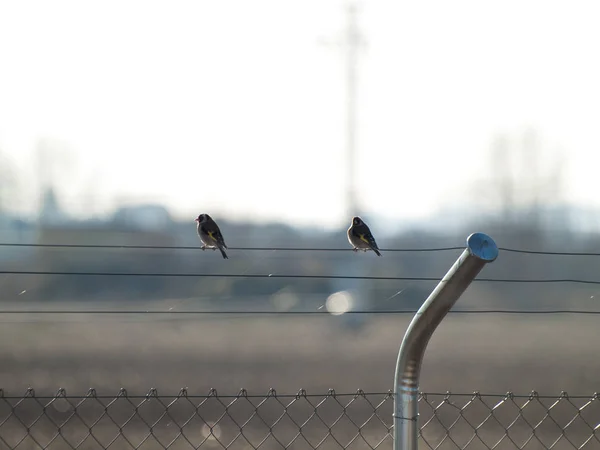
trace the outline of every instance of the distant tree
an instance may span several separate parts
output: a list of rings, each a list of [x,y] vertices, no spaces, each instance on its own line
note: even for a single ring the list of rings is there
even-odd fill
[[[528,129],[521,136],[514,138],[504,135],[499,135],[495,137],[490,150],[491,173],[490,184],[491,202],[497,206],[500,222],[506,225],[518,225],[525,228],[538,229],[542,228],[546,222],[546,212],[550,207],[558,205],[561,201],[564,184],[564,177],[565,161],[561,154],[542,147],[538,136],[534,130]]]
[[[60,206],[56,193],[53,187],[47,187],[42,194],[42,201],[40,211],[40,221],[45,224],[57,224],[62,222],[67,219],[65,214]]]
[[[0,153],[0,215],[4,214],[11,202],[12,197],[15,193],[15,180],[12,169],[8,160]]]
[[[42,220],[55,222],[63,220],[63,214],[59,206],[57,190],[60,191],[60,182],[65,179],[65,174],[70,174],[69,178],[71,181],[76,178],[77,173],[75,160],[68,142],[53,138],[44,137],[39,139],[36,144],[36,177],[39,184],[38,186],[40,198],[40,219]]]

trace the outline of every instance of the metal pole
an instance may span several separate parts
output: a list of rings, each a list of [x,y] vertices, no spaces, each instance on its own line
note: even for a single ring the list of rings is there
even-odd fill
[[[467,247],[416,313],[405,334],[398,355],[394,383],[394,415],[393,446],[394,450],[418,450],[418,401],[420,369],[427,344],[436,328],[454,304],[485,265],[498,257],[498,249],[493,239],[482,233],[473,233],[467,239]]]

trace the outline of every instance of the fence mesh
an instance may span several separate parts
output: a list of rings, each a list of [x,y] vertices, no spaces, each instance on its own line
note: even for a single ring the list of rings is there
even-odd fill
[[[223,396],[212,390],[206,395],[192,395],[185,389],[172,396],[160,395],[154,388],[145,395],[130,395],[123,389],[115,396],[100,396],[93,389],[82,396],[71,396],[61,389],[53,396],[39,396],[30,388],[23,396],[10,396],[0,390],[0,449],[173,449],[307,449],[391,449],[393,396],[392,392],[339,394],[332,390],[323,395],[308,394],[303,390],[291,395],[280,395],[273,389],[265,395],[251,395],[244,390],[235,395]],[[419,401],[420,449],[600,449],[600,410],[598,394],[587,396],[570,396],[564,392],[555,397],[541,396],[534,392],[521,397],[510,393],[503,395],[421,393]]]

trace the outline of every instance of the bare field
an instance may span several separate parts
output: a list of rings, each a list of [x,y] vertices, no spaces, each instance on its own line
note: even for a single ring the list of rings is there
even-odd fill
[[[266,393],[270,387],[290,393],[302,388],[317,393],[334,387],[338,392],[360,389],[373,392],[391,389],[399,344],[410,320],[409,316],[371,317],[357,330],[344,326],[342,317],[275,316],[215,318],[211,316],[197,316],[168,320],[153,320],[151,316],[138,317],[66,316],[56,323],[56,315],[0,323],[0,387],[12,394],[22,393],[30,385],[38,392],[51,393],[62,387],[72,394],[83,393],[91,386],[105,394],[116,393],[121,386],[132,392],[143,393],[153,387],[166,394],[174,394],[183,386],[200,395],[215,387],[219,392],[233,394],[242,387],[256,393]],[[422,373],[421,390],[431,392],[507,392],[527,393],[534,389],[541,393],[558,394],[562,389],[571,393],[590,394],[599,390],[598,377],[600,366],[597,343],[600,324],[597,316],[505,316],[497,315],[459,316],[447,316],[429,343]]]

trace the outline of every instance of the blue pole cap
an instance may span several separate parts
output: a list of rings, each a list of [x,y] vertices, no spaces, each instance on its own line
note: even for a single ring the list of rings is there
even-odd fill
[[[467,239],[467,248],[471,254],[485,261],[490,262],[494,261],[497,258],[499,251],[497,246],[493,239],[484,233],[477,232],[470,235]]]

